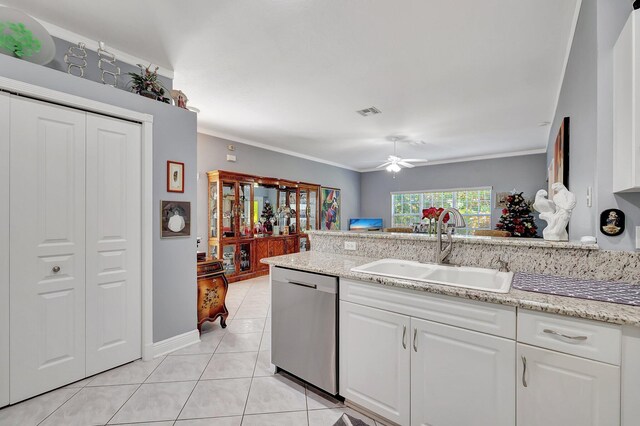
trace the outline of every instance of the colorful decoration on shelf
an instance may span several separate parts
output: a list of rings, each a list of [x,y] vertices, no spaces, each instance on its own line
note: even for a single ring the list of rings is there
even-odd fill
[[[540,218],[548,223],[547,227],[543,231],[543,236],[545,240],[556,241],[567,241],[568,237],[567,226],[571,216],[572,211],[576,205],[576,196],[568,190],[565,185],[559,182],[555,182],[552,186],[552,193],[549,200],[547,190],[540,190],[537,192],[533,206],[540,214]]]
[[[184,109],[188,109],[187,106],[188,99],[186,95],[180,90],[171,90],[171,98],[173,99],[175,107],[176,106]]]
[[[340,217],[340,189],[323,187],[321,190],[321,207],[322,229],[325,230],[341,230]]]
[[[68,74],[80,77],[84,77],[84,71],[87,65],[87,53],[85,49],[85,43],[79,42],[77,45],[69,47],[68,51],[64,56],[64,61],[68,66],[67,70]]]
[[[140,73],[128,72],[129,76],[131,76],[131,80],[128,85],[129,85],[131,91],[145,97],[167,103],[171,100],[165,96],[166,90],[161,82],[158,78],[158,72],[159,67],[156,66],[152,72],[151,65],[145,67],[139,64],[137,65],[140,69]]]
[[[273,230],[273,226],[275,223],[275,219],[274,215],[273,208],[269,200],[266,200],[265,199],[260,222],[264,223],[264,233],[271,233]],[[264,219],[264,221],[261,220]]]
[[[97,52],[99,60],[98,63],[98,67],[101,72],[101,79],[104,84],[109,85],[113,87],[117,87],[119,77],[121,72],[119,67],[116,64],[116,59],[114,54],[106,50],[104,42],[100,41]]]
[[[12,52],[17,58],[23,58],[30,57],[41,51],[41,43],[25,25],[24,23],[7,21],[5,22],[0,22],[0,48]]]
[[[537,237],[537,226],[535,223],[531,208],[531,203],[524,198],[522,192],[518,193],[514,190],[512,194],[507,196],[505,200],[506,207],[502,211],[502,215],[496,225],[497,230],[510,232],[512,236],[517,237],[533,238]]]
[[[437,208],[432,206],[422,210],[422,218],[421,222],[413,226],[413,233],[425,233],[431,235],[436,234],[437,230],[437,223],[440,216],[443,212],[445,208]],[[447,223],[450,218],[448,212],[443,219],[443,223]]]

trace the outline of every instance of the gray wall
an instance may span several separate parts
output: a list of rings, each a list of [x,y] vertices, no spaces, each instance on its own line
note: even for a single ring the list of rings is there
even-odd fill
[[[635,226],[640,225],[640,194],[613,194],[612,185],[613,151],[613,80],[612,49],[632,9],[631,0],[583,0],[574,38],[556,112],[550,134],[548,158],[552,156],[553,144],[561,119],[566,116],[570,116],[570,166],[569,189],[577,195],[578,203],[570,222],[570,238],[577,239],[584,235],[597,236],[599,245],[605,249],[634,250]],[[599,216],[601,211],[608,208],[621,208],[626,214],[626,232],[618,237],[607,237],[599,231]],[[586,190],[590,185],[593,189],[594,198],[593,207],[589,208],[586,203]]]
[[[359,216],[360,208],[360,173],[353,171],[263,149],[203,134],[198,134],[198,171],[199,175],[198,190],[198,235],[202,237],[201,250],[205,248],[208,227],[207,210],[207,179],[206,172],[214,170],[224,170],[319,184],[324,186],[341,188],[342,201],[341,218],[342,228],[347,230],[349,218]],[[236,163],[226,161],[226,154],[234,154],[238,158]],[[235,146],[235,152],[228,152],[227,147],[230,143]]]
[[[491,186],[494,192],[508,192],[515,189],[519,192],[524,192],[524,197],[533,199],[537,190],[546,187],[546,172],[545,165],[546,159],[544,154],[523,156],[426,166],[404,169],[394,177],[387,171],[368,172],[362,174],[361,207],[361,213],[363,217],[382,217],[384,221],[384,227],[391,226],[391,200],[390,193],[397,191],[416,191]],[[499,220],[501,208],[492,210],[492,226]]]
[[[55,43],[56,51],[54,59],[49,63],[44,66],[66,73],[67,73],[68,66],[64,61],[64,57],[70,46],[75,44],[56,37],[52,37]],[[85,69],[83,78],[89,80],[101,83],[101,72],[98,68],[98,63],[97,46],[86,46],[85,49],[87,53],[87,65]],[[131,79],[127,72],[140,73],[140,68],[135,64],[130,64],[120,61],[116,55],[116,63],[120,68],[121,74],[118,80],[118,88],[124,90],[128,90],[127,85]],[[159,76],[159,79],[166,89],[170,91],[172,88],[172,80],[163,76]],[[105,50],[110,51],[108,44]],[[150,65],[147,63],[140,64],[144,66]]]
[[[192,205],[192,223],[195,219],[196,203],[196,115],[191,112],[147,99],[143,97],[84,79],[80,79],[52,69],[36,65],[4,55],[0,55],[0,75],[9,78],[86,98],[153,115],[153,147],[153,202],[154,208],[153,229],[159,231],[154,234],[153,272],[154,276],[153,289],[154,341],[159,341],[183,333],[194,330],[196,326],[196,264],[195,260],[196,242],[195,229],[190,238],[161,240],[159,236],[160,199],[191,201]],[[169,195],[166,191],[166,160],[185,162],[185,193]]]

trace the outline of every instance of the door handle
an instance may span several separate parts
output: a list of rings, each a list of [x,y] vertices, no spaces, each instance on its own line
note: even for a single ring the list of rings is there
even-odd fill
[[[416,353],[417,351],[417,328],[414,328],[413,341],[413,348]]]
[[[403,327],[403,331],[402,344],[404,349],[408,348],[407,347],[406,342],[406,334],[407,328],[405,324]]]
[[[543,332],[545,333],[554,335],[568,339],[574,340],[581,341],[587,340],[588,336],[572,336],[560,333],[556,331],[549,329],[544,329]]]
[[[313,284],[304,283],[290,280],[287,280],[287,283],[295,285],[309,288],[313,289],[317,289],[317,285]]]
[[[522,385],[525,387],[529,387],[528,386],[526,379],[527,363],[526,357],[525,356],[521,356],[521,358],[523,365],[522,381]]]

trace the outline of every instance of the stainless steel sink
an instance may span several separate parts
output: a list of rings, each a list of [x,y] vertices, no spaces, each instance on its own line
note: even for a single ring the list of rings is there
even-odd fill
[[[492,269],[458,266],[439,265],[396,259],[382,259],[357,267],[352,268],[351,271],[361,273],[440,284],[498,293],[509,293],[513,276],[513,272],[502,272]]]

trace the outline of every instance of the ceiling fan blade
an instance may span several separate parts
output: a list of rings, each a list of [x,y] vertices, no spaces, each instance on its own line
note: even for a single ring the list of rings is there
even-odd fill
[[[376,167],[377,168],[383,168],[393,163],[390,162],[386,162]]]
[[[412,162],[421,163],[428,162],[428,160],[424,159],[402,159],[402,161],[407,162]]]
[[[391,162],[396,162],[402,160],[401,158],[394,155],[391,155],[388,157],[388,161]]]
[[[404,161],[399,161],[397,164],[403,167],[408,168],[413,168],[416,167],[412,164],[408,163]]]

